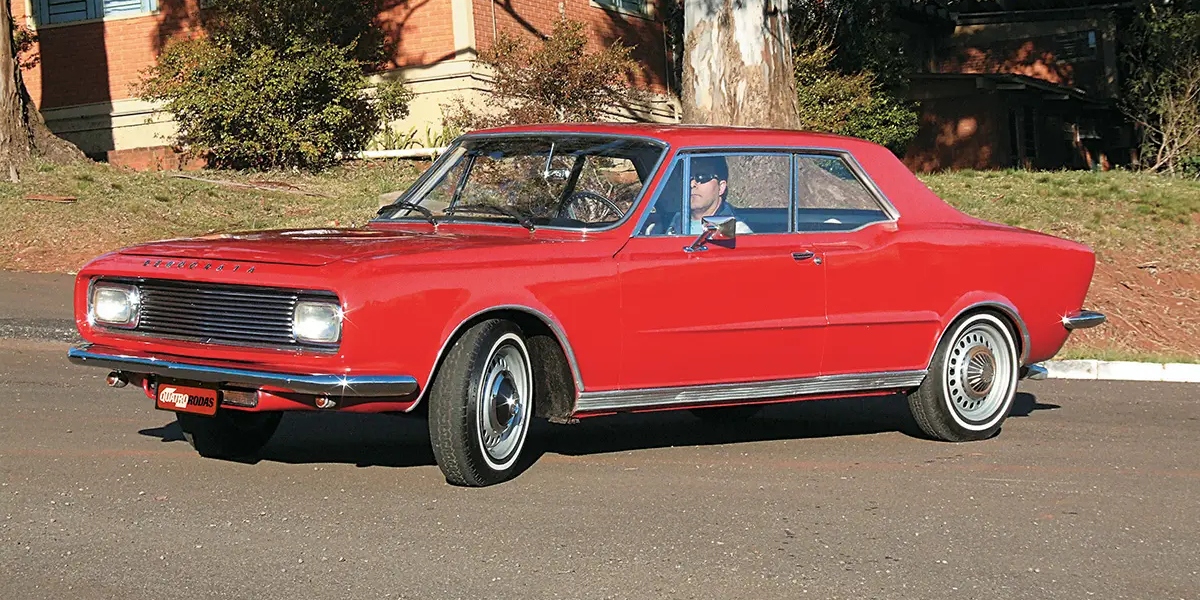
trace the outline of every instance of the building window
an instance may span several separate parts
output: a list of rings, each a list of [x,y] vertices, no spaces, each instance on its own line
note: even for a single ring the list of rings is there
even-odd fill
[[[654,6],[652,0],[589,0],[590,5],[596,7],[611,11],[635,16],[648,19],[653,19],[655,15]]]
[[[132,15],[152,12],[157,9],[157,0],[37,0],[37,23],[43,25],[65,23],[77,21],[101,19],[107,17]]]

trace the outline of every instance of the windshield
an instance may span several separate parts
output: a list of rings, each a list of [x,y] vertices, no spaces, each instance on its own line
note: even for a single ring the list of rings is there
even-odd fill
[[[554,134],[465,138],[453,147],[396,202],[381,209],[379,219],[403,219],[432,220],[439,223],[460,221],[517,224],[528,227],[603,228],[621,221],[632,209],[665,150],[661,144],[641,139],[563,134]]]

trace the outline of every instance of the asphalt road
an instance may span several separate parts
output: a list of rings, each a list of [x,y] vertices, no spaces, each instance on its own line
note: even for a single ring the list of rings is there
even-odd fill
[[[684,412],[614,417],[534,429],[538,460],[513,482],[485,489],[451,488],[434,465],[423,421],[399,416],[289,415],[256,465],[203,459],[193,453],[168,415],[137,391],[107,389],[100,370],[73,366],[65,360],[66,343],[10,332],[0,343],[0,599],[35,598],[372,598],[1105,598],[1198,599],[1200,591],[1200,385],[1108,382],[1024,382],[1013,416],[996,439],[952,445],[922,440],[899,397],[775,405],[745,424],[708,426]],[[31,319],[64,319],[48,302],[46,310],[8,317],[17,326]]]

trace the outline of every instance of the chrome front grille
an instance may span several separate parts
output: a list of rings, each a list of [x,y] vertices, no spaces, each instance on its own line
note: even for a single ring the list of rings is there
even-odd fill
[[[294,308],[300,299],[336,299],[332,294],[266,287],[225,285],[164,280],[139,280],[133,282],[139,290],[141,304],[140,317],[135,332],[151,336],[207,343],[280,348],[306,348],[330,350],[331,346],[298,342],[292,332]]]

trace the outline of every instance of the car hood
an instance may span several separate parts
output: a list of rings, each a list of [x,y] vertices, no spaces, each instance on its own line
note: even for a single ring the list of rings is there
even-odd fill
[[[474,235],[367,229],[299,229],[210,235],[201,237],[154,242],[123,249],[120,254],[170,259],[178,258],[193,260],[251,262],[309,266],[322,266],[333,262],[370,256],[413,254],[489,246],[527,244],[533,242],[528,236]]]

